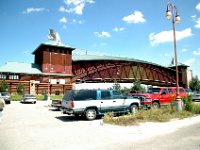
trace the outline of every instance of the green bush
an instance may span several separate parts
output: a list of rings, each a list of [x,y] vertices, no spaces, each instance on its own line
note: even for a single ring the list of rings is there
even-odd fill
[[[192,106],[193,102],[192,104],[192,99],[191,95],[187,95],[186,99],[183,99],[183,103],[185,104],[185,110],[187,111],[191,111],[192,110]]]
[[[13,94],[15,95],[11,95],[11,100],[14,101],[20,101],[22,98],[24,96],[17,93]]]

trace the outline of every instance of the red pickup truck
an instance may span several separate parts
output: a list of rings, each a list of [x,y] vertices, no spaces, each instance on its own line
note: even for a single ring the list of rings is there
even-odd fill
[[[137,93],[131,92],[130,94],[134,97],[140,98],[141,100],[141,104],[146,107],[149,108],[152,106],[154,108],[158,108],[162,105],[166,105],[175,100],[176,96],[176,87],[153,87],[148,90],[147,93]],[[179,88],[179,96],[182,98],[186,98],[186,90],[184,88],[180,87]]]

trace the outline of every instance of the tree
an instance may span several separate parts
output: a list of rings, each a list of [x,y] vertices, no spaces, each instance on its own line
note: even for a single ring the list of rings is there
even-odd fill
[[[141,86],[141,82],[138,80],[134,82],[132,88],[131,86],[131,91],[135,91],[140,93],[144,93],[145,92],[145,88]]]
[[[113,90],[115,90],[120,91],[121,89],[121,85],[118,83],[117,82],[116,80],[113,86]]]
[[[25,94],[24,93],[24,85],[20,83],[20,84],[17,85],[17,93],[21,95]]]
[[[191,90],[194,91],[200,91],[200,79],[199,81],[198,76],[196,76],[191,79],[193,80],[191,80],[189,85]]]
[[[4,80],[3,79],[0,85],[0,92],[4,92],[8,91],[8,85],[6,81]]]

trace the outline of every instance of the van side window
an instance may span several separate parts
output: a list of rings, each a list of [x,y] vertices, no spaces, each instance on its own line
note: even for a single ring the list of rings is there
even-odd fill
[[[113,91],[113,99],[122,99],[123,97],[123,96],[120,91]]]
[[[111,99],[110,91],[101,91],[101,99]]]
[[[96,92],[95,90],[81,90],[77,92],[74,96],[74,100],[78,101],[87,100],[96,100],[97,97]]]
[[[173,94],[173,92],[171,88],[168,89],[168,90],[170,94]]]
[[[168,93],[166,89],[163,89],[161,93],[163,96],[163,94],[167,94]]]
[[[180,88],[179,91],[179,93],[184,93],[184,90]]]

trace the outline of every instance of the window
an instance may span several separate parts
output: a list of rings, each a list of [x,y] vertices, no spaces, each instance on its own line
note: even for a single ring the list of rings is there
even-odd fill
[[[185,91],[183,89],[179,89],[179,93],[184,93]]]
[[[19,75],[9,75],[9,79],[12,80],[18,80],[19,79]]]
[[[168,90],[170,94],[173,94],[173,92],[171,88],[168,89]]]
[[[60,95],[60,91],[55,91],[55,95]]]
[[[123,97],[123,96],[120,91],[113,91],[113,99],[122,99]]]
[[[167,94],[167,92],[168,94],[167,89],[163,89],[161,94]]]
[[[102,91],[101,94],[101,99],[111,99],[110,91]]]
[[[80,101],[83,100],[96,100],[96,90],[80,90],[76,92],[74,92],[74,100]]]
[[[0,74],[0,79],[6,79],[6,75],[4,74]]]

